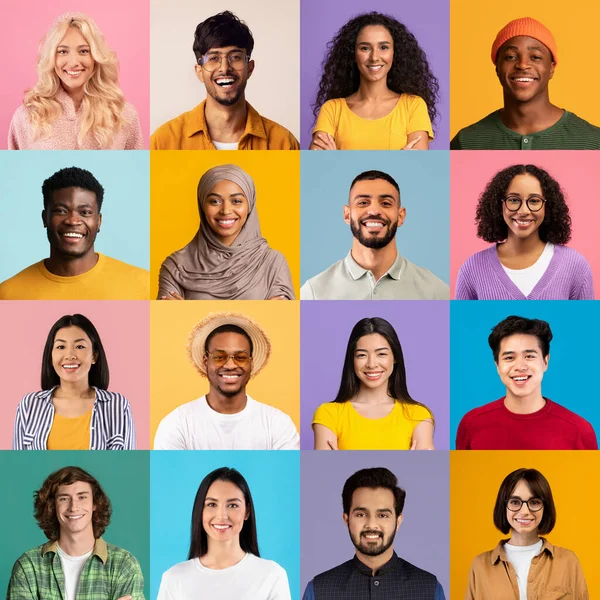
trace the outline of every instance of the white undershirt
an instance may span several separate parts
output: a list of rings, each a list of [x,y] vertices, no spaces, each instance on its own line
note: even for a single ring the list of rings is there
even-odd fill
[[[65,600],[75,600],[80,577],[85,564],[87,560],[92,554],[93,550],[81,556],[71,556],[67,554],[57,545],[58,554],[60,558],[65,579]]]
[[[238,148],[238,144],[237,142],[233,143],[229,143],[219,142],[212,140],[213,143],[217,150],[237,150]]]
[[[504,549],[508,559],[516,572],[520,596],[520,600],[527,600],[527,588],[528,574],[532,559],[541,551],[544,542],[541,539],[533,545],[529,546],[514,546],[509,543],[504,544]]]
[[[528,296],[544,274],[550,263],[554,253],[554,244],[547,243],[542,253],[536,262],[528,268],[517,270],[510,269],[502,265],[504,270],[511,280],[524,295]]]

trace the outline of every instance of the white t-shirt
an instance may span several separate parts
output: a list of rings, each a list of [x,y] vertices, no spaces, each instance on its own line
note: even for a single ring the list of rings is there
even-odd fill
[[[503,264],[503,268],[511,280],[524,295],[528,296],[545,273],[550,263],[554,253],[554,244],[547,243],[542,253],[536,262],[531,266],[525,269],[515,270],[507,268]]]
[[[210,569],[202,565],[198,559],[192,559],[175,565],[163,573],[157,600],[292,600],[286,571],[274,561],[259,558],[252,554],[246,554],[244,558],[234,566],[220,570]]]
[[[504,544],[504,549],[508,559],[516,572],[520,596],[520,600],[527,600],[527,588],[528,574],[532,560],[541,550],[544,542],[540,539],[536,544],[529,546],[514,546],[509,543]]]
[[[217,150],[237,150],[238,148],[238,142],[230,143],[218,142],[214,140],[212,140],[212,141],[215,146]]]
[[[247,395],[247,404],[243,410],[234,414],[221,414],[210,408],[204,396],[198,399],[180,406],[163,418],[157,430],[154,442],[154,450],[264,450],[299,449],[300,445],[298,432],[290,416],[276,408],[256,401]]]
[[[57,545],[58,554],[60,558],[61,563],[65,579],[65,600],[75,600],[80,577],[85,564],[88,558],[92,555],[93,549],[81,556],[71,556],[67,554]]]

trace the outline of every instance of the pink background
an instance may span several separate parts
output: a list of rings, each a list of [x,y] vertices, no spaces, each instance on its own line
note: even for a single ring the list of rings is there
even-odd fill
[[[18,403],[25,394],[40,390],[41,361],[45,342],[52,325],[64,315],[79,313],[90,319],[98,331],[107,357],[110,371],[110,381],[109,390],[121,393],[128,399],[132,407],[136,430],[137,449],[149,449],[149,303],[145,301],[1,301],[0,306],[0,327],[3,342],[0,346],[0,362],[3,366],[3,375],[0,379],[0,449],[11,449],[12,435],[15,414]]]
[[[75,3],[70,0],[53,0],[47,3],[40,0],[1,0],[0,5],[0,21],[2,28],[0,39],[0,71],[2,78],[0,89],[0,149],[7,149],[7,135],[10,122],[15,111],[23,99],[25,91],[34,86],[37,81],[36,61],[39,42],[58,16],[66,12],[73,11],[86,13],[97,23],[109,47],[116,52],[120,65],[120,85],[127,101],[134,105],[138,112],[145,142],[143,147],[148,148],[149,126],[149,4],[147,0],[79,0]]]
[[[597,152],[581,151],[518,151],[471,151],[451,152],[450,164],[451,168],[451,242],[450,265],[451,293],[454,298],[456,280],[459,268],[469,256],[488,247],[488,243],[476,237],[475,213],[478,200],[486,185],[498,171],[515,164],[532,164],[547,171],[560,184],[568,204],[572,221],[572,238],[568,245],[578,251],[586,258],[592,269],[596,299],[600,297],[600,246],[598,242],[598,223],[600,219],[600,203],[597,198],[600,187],[600,156]]]

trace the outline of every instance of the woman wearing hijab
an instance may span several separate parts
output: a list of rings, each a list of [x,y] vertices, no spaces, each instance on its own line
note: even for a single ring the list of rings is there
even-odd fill
[[[160,270],[158,299],[215,299],[222,300],[245,299],[253,300],[276,299],[295,299],[291,276],[285,257],[279,252],[270,248],[261,234],[256,205],[256,192],[253,180],[248,174],[236,165],[228,164],[211,168],[200,179],[197,192],[200,226],[193,240],[182,249],[170,255],[163,263]]]

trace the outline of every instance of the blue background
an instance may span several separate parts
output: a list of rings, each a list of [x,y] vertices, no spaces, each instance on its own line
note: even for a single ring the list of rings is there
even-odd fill
[[[549,322],[553,335],[550,345],[550,356],[549,365],[542,382],[543,395],[583,417],[593,425],[598,436],[600,432],[600,404],[597,400],[597,387],[594,377],[598,370],[597,341],[600,337],[600,302],[594,301],[452,301],[450,309],[451,318],[450,357],[450,396],[451,448],[456,449],[456,431],[461,418],[470,410],[503,397],[506,390],[500,380],[487,339],[493,327],[510,315],[541,319]]]
[[[350,187],[353,179],[362,172],[373,169],[382,171],[392,176],[400,187],[401,206],[406,207],[406,220],[397,230],[396,241],[399,252],[411,262],[428,269],[445,282],[449,284],[449,250],[450,246],[449,223],[449,153],[438,151],[389,152],[381,151],[347,151],[341,152],[301,151],[301,284],[345,257],[351,248],[353,237],[349,226],[343,221],[343,206],[347,204]]]
[[[293,600],[300,599],[300,451],[152,451],[151,456],[151,518],[151,572],[150,576],[151,598],[156,598],[163,572],[175,564],[187,560],[189,548],[191,516],[195,496],[202,479],[214,469],[225,466],[238,469],[248,483],[255,504],[260,557],[275,561],[286,570]]]
[[[49,256],[49,244],[42,220],[43,200],[41,189],[43,181],[62,168],[74,166],[89,170],[104,188],[105,192],[102,210],[103,222],[95,243],[95,250],[111,257],[149,270],[149,151],[2,151],[0,155],[0,270],[0,281],[7,279],[29,266]]]

